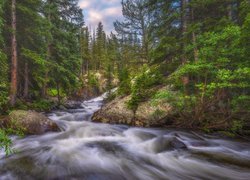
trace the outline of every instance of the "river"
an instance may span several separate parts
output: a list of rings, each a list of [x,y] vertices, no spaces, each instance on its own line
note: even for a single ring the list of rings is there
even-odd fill
[[[246,180],[250,179],[250,142],[242,140],[235,140],[194,132],[160,129],[134,128],[121,125],[114,125],[91,123],[91,117],[94,112],[101,108],[103,101],[103,96],[91,100],[83,102],[80,108],[63,111],[56,111],[47,115],[56,122],[63,131],[56,133],[50,133],[40,136],[30,136],[23,138],[13,137],[13,147],[17,152],[9,157],[4,157],[4,152],[0,153],[0,180],[10,180],[15,179],[26,180],[49,180],[51,179],[66,180],[70,179],[75,180],[152,180],[182,179],[186,180],[191,179],[221,179]]]

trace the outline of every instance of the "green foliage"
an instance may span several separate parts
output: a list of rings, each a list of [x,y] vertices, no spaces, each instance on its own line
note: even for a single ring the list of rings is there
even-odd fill
[[[228,121],[234,117],[241,120],[239,122],[248,121],[249,112],[249,99],[250,77],[249,62],[247,59],[247,54],[242,46],[242,31],[240,27],[235,25],[230,25],[218,31],[206,32],[198,37],[196,47],[198,51],[198,61],[189,61],[182,65],[175,71],[171,75],[168,79],[168,82],[174,85],[174,93],[168,92],[164,92],[157,94],[155,98],[164,99],[171,104],[174,109],[174,112],[183,117],[193,116],[194,121],[199,122],[198,124],[206,126],[212,123],[216,124],[216,122],[211,119],[218,119]],[[240,123],[233,123],[231,125],[234,132],[238,131],[241,128]]]
[[[8,125],[8,127],[2,128],[0,125],[0,149],[4,149],[6,155],[9,155],[15,152],[15,150],[11,148],[12,142],[10,138],[10,135],[17,135],[21,137],[25,136],[24,135],[25,130],[16,119],[13,118],[7,121],[11,121],[7,123],[11,125]],[[0,121],[2,121],[1,118]]]
[[[52,88],[48,90],[48,95],[52,97],[56,97],[58,93],[58,90],[53,88]]]
[[[17,135],[21,137],[23,137],[26,131],[26,130],[18,120],[20,117],[21,116],[27,116],[25,115],[27,114],[25,110],[22,114],[19,113],[18,115],[20,116],[13,116],[13,112],[11,112],[10,111],[9,116],[11,116],[10,121],[8,126],[5,130],[5,132],[9,135],[13,134]]]
[[[119,76],[119,81],[118,94],[121,95],[127,95],[131,93],[131,81],[128,69],[127,68],[123,68],[120,72],[119,70],[118,78]]]
[[[8,98],[8,75],[7,77],[8,72],[8,68],[7,59],[6,55],[3,50],[4,46],[3,31],[4,21],[3,17],[4,7],[6,1],[4,0],[0,2],[0,114],[5,113],[6,109],[6,106],[8,101],[7,96]]]
[[[236,134],[236,133],[240,133],[242,131],[244,123],[243,122],[238,120],[234,120],[232,123],[231,130],[232,132]]]
[[[36,101],[35,101],[30,104],[29,107],[31,109],[33,109],[37,111],[48,111],[53,110],[51,109],[55,106],[55,102],[43,99],[41,99]]]
[[[113,75],[112,74],[112,69],[110,64],[108,64],[107,67],[105,75],[105,79],[107,80],[105,90],[106,88],[106,91],[110,94],[113,87],[112,82],[113,77],[112,79]]]
[[[196,101],[196,97],[195,96],[191,96],[185,95],[183,93],[175,91],[169,90],[161,90],[163,91],[159,91],[153,96],[151,101],[154,106],[155,104],[155,106],[162,103],[166,103],[170,104],[171,107],[173,107],[173,111],[172,109],[171,113],[174,114],[185,111],[186,112],[192,112],[192,110],[194,107]]]
[[[233,131],[237,131],[241,128],[239,124],[232,122],[237,121],[244,123],[249,122],[250,108],[250,15],[249,10],[250,4],[248,0],[234,1],[223,0],[219,1],[214,0],[204,1],[194,0],[190,1],[162,0],[125,0],[121,3],[124,17],[124,21],[118,21],[114,23],[117,34],[106,35],[103,25],[100,21],[92,36],[89,29],[84,25],[83,16],[77,0],[44,1],[40,0],[23,0],[17,2],[17,29],[16,34],[17,38],[18,66],[18,90],[17,94],[20,99],[17,103],[17,108],[44,110],[50,109],[53,103],[42,99],[48,96],[59,98],[75,94],[81,90],[92,90],[99,93],[100,88],[110,91],[113,87],[113,79],[118,75],[119,80],[118,95],[132,95],[127,105],[135,114],[140,103],[151,98],[153,103],[169,103],[173,108],[173,113],[189,122],[209,129],[209,124],[215,124],[218,119],[232,126]],[[9,28],[11,24],[11,7],[11,1],[3,0],[0,3],[0,109],[1,113],[8,111],[7,105],[10,80],[11,55],[10,51],[11,47],[10,39],[13,32]],[[170,89],[156,93],[156,86],[163,83],[163,75],[165,76]],[[106,88],[102,88],[103,83],[97,72],[104,74],[106,81]],[[110,95],[111,99],[116,96]]]
[[[8,95],[8,92],[3,90],[2,92],[1,90],[0,97],[0,115],[6,113],[6,112],[8,108],[7,109],[8,101],[8,97],[7,99]]]
[[[88,84],[93,87],[99,88],[99,82],[97,77],[94,73],[90,73],[88,77]]]
[[[163,111],[159,109],[156,109],[151,115],[151,119],[154,120],[158,120],[164,117],[166,113]]]
[[[132,89],[131,98],[128,102],[127,104],[129,109],[131,109],[134,113],[135,114],[137,110],[140,103],[146,100],[151,97],[154,93],[155,92],[150,89],[154,86],[156,86],[162,83],[162,77],[157,68],[154,67],[150,68],[146,66],[143,66],[140,73],[136,75],[134,79],[132,81]]]
[[[250,112],[250,96],[244,95],[239,95],[241,96],[237,96],[233,97],[232,101],[231,102],[232,108],[234,112],[240,112],[246,110],[244,111]]]
[[[45,112],[52,110],[52,108],[56,106],[56,102],[51,100],[45,99],[38,99],[28,102],[24,101],[26,100],[18,99],[14,108],[15,109],[22,110],[26,110],[26,111],[31,109],[37,111],[41,112],[43,111],[47,111]],[[13,111],[13,108],[12,109]]]
[[[11,140],[3,129],[0,129],[0,149],[1,149],[3,148],[7,156],[8,155],[9,155],[13,152],[10,147],[12,143],[12,142]]]

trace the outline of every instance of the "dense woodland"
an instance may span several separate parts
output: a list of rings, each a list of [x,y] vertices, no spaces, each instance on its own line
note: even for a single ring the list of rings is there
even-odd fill
[[[110,97],[117,96],[132,95],[127,107],[135,113],[139,104],[149,99],[159,103],[169,102],[174,108],[169,118],[179,121],[187,127],[203,127],[207,129],[221,127],[221,124],[229,124],[232,130],[238,133],[250,120],[250,0],[122,0],[121,4],[123,12],[124,20],[114,22],[115,31],[108,34],[104,30],[102,21],[95,30],[85,26],[82,11],[78,5],[78,0],[1,0],[0,7],[0,110],[3,115],[7,113],[12,109],[19,108],[38,108],[43,109],[50,106],[52,97],[57,98],[59,103],[66,97],[80,97],[83,89],[89,86],[99,87],[96,73],[101,73],[106,79],[105,90],[108,91],[118,85],[113,83],[114,78],[119,80],[117,94]],[[167,86],[169,90],[159,92],[153,89],[161,86]]]

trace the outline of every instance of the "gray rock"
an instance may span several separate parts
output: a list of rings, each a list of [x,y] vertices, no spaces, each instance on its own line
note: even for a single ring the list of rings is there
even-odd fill
[[[56,123],[49,119],[44,115],[40,113],[34,111],[30,111],[16,110],[17,111],[12,111],[9,116],[7,123],[7,127],[9,127],[16,130],[20,130],[24,132],[25,134],[38,135],[43,134],[47,132],[60,131],[60,130]]]

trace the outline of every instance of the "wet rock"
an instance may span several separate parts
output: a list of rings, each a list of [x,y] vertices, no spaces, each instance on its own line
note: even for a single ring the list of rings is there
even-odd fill
[[[29,155],[25,155],[23,156],[11,156],[6,159],[5,160],[3,163],[0,163],[0,177],[2,177],[1,175],[11,172],[10,175],[11,175],[10,178],[6,178],[9,179],[23,179],[27,180],[40,179],[52,179],[54,178],[50,178],[54,176],[48,173],[48,169],[51,167],[47,165],[42,164],[44,163],[37,162],[37,159]],[[50,175],[50,177],[48,177],[46,176]]]
[[[77,109],[81,108],[82,102],[78,101],[67,101],[64,106],[66,109]]]
[[[91,148],[96,148],[105,152],[105,153],[109,153],[115,155],[118,153],[124,152],[124,150],[122,146],[115,142],[101,141],[93,141],[95,142],[90,142],[85,145],[86,147]]]
[[[19,110],[15,111],[12,111],[9,116],[7,124],[7,127],[11,127],[10,128],[22,131],[26,134],[34,135],[38,135],[43,134],[47,132],[54,131],[60,131],[60,130],[56,123],[47,118],[46,116],[40,113],[33,111],[28,111]]]
[[[136,131],[132,133],[135,135],[135,136],[143,141],[146,141],[152,139],[156,137],[156,135],[148,132],[138,131]]]
[[[63,105],[59,105],[58,108],[60,110],[66,111],[68,109]]]
[[[154,151],[156,153],[161,153],[165,151],[182,150],[188,149],[187,148],[187,146],[181,141],[177,138],[175,137],[161,137],[157,138],[153,143]]]

